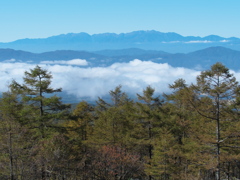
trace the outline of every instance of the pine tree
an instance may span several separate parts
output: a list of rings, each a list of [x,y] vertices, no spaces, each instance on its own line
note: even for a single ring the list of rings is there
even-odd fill
[[[200,162],[198,158],[199,156],[198,152],[201,151],[200,146],[194,136],[199,130],[194,128],[195,126],[199,127],[197,123],[199,118],[198,114],[195,111],[190,102],[196,102],[196,95],[189,87],[183,79],[178,79],[173,84],[168,86],[174,91],[170,94],[164,94],[167,101],[164,107],[166,114],[165,118],[168,123],[166,127],[161,131],[160,142],[160,146],[158,143],[156,147],[160,150],[155,154],[159,160],[158,154],[164,153],[164,156],[162,156],[162,159],[168,167],[170,172],[168,174],[171,179],[190,179],[197,178],[199,173],[199,167],[201,167],[202,162]],[[161,141],[165,142],[165,140],[169,142],[168,146],[168,150],[164,149],[161,145]],[[167,134],[170,137],[169,140],[164,138]]]
[[[94,127],[93,136],[91,139],[98,142],[98,144],[105,145],[113,145],[117,144],[122,145],[127,145],[131,139],[131,132],[134,127],[134,123],[133,117],[131,113],[133,113],[134,105],[133,101],[129,99],[127,95],[123,92],[121,90],[121,86],[119,86],[109,93],[110,94],[111,102],[108,103],[102,99],[99,98],[98,102],[97,100],[96,114],[97,118],[94,123]]]
[[[32,145],[35,150],[36,158],[38,158],[36,166],[41,166],[40,175],[42,179],[46,179],[47,173],[47,166],[46,164],[47,160],[45,154],[40,151],[45,149],[39,146],[45,147],[48,142],[58,134],[58,130],[62,130],[61,123],[64,119],[65,115],[67,115],[67,110],[69,106],[62,103],[61,98],[57,96],[52,94],[59,92],[61,92],[61,88],[57,89],[50,88],[52,76],[51,73],[37,66],[35,68],[25,72],[23,79],[24,83],[20,84],[14,81],[10,84],[11,93],[16,94],[18,98],[19,103],[21,103],[23,107],[21,111],[21,116],[20,121],[21,125],[31,130],[35,139],[35,144]],[[55,152],[48,151],[48,153],[53,153]]]
[[[212,66],[210,70],[204,71],[197,77],[197,84],[192,86],[193,90],[197,93],[199,101],[199,105],[192,104],[195,109],[200,115],[206,119],[211,123],[215,123],[215,137],[213,137],[211,144],[215,146],[215,150],[216,164],[214,168],[216,168],[216,179],[219,180],[223,177],[228,176],[227,174],[221,166],[224,162],[225,157],[232,155],[228,153],[229,151],[233,152],[231,149],[238,146],[240,141],[235,137],[240,137],[239,129],[231,128],[239,125],[239,121],[236,117],[236,111],[232,107],[236,106],[236,101],[239,95],[240,89],[239,85],[234,76],[230,74],[229,69],[220,63],[217,63]],[[227,159],[232,159],[228,157]],[[223,172],[223,174],[220,173]]]
[[[225,168],[225,164],[233,162],[238,159],[239,137],[238,103],[240,89],[238,83],[233,75],[229,73],[228,69],[220,63],[217,63],[212,66],[210,70],[204,71],[197,77],[197,83],[187,86],[183,80],[178,81],[170,87],[177,90],[171,95],[167,96],[171,104],[175,106],[175,112],[178,118],[183,119],[181,118],[187,119],[188,127],[184,134],[187,139],[182,139],[184,151],[190,147],[196,151],[187,151],[191,154],[184,154],[185,158],[190,155],[195,158],[190,159],[191,166],[195,164],[201,176],[207,176],[219,180],[222,178],[229,178],[231,173]],[[195,143],[194,147],[190,144]]]
[[[0,159],[1,164],[0,167],[4,167],[6,168],[1,168],[0,172],[2,172],[1,178],[4,179],[4,175],[3,177],[4,172],[9,172],[9,179],[13,180],[19,174],[16,171],[17,163],[16,165],[18,151],[20,148],[17,150],[18,147],[15,147],[20,145],[20,139],[22,139],[18,136],[23,130],[17,121],[18,113],[21,108],[17,103],[16,97],[13,95],[9,93],[3,93],[3,97],[1,98],[0,105],[0,119],[1,117],[0,126],[0,140],[1,144],[0,148],[1,152]]]
[[[154,143],[154,141],[158,134],[158,128],[165,125],[164,124],[165,122],[163,121],[162,116],[163,111],[162,110],[162,105],[163,101],[161,101],[159,97],[154,97],[154,93],[155,91],[152,87],[148,86],[144,91],[143,89],[143,95],[141,95],[137,94],[139,102],[137,103],[138,109],[138,119],[139,117],[138,123],[143,127],[143,131],[141,132],[142,138],[145,141],[142,141],[143,147],[145,149],[145,157],[147,157],[148,166],[152,167],[151,166],[151,162],[153,157]],[[150,174],[148,179],[152,179],[152,175]]]
[[[141,127],[136,118],[136,108],[135,104],[133,100],[129,99],[126,93],[122,92],[120,85],[113,90],[109,92],[110,97],[110,101],[108,102],[100,98],[97,102],[97,105],[95,109],[96,117],[93,123],[93,133],[86,142],[93,149],[92,154],[88,155],[91,157],[95,157],[97,153],[99,157],[105,156],[102,150],[105,147],[113,147],[117,149],[121,149],[126,154],[135,154],[131,157],[139,157],[139,148],[141,132],[137,131],[142,128]],[[96,169],[95,158],[90,162],[92,162],[92,168],[90,168],[93,173],[100,170],[102,173],[109,172],[109,167],[105,166],[101,167],[104,170]],[[123,175],[126,172],[130,174],[134,174],[131,168],[127,168],[128,172],[124,169],[131,163],[128,163],[121,167]],[[112,169],[111,172],[115,172],[119,171],[117,163],[116,166],[115,164],[116,169]],[[117,173],[115,178],[121,178],[122,174]],[[142,164],[136,166],[143,167]],[[137,160],[140,164],[140,159]],[[97,157],[99,163],[101,163]],[[117,156],[120,155],[122,154],[117,154]],[[98,176],[96,174],[96,179]],[[105,159],[102,160],[105,161]],[[143,169],[140,170],[143,171]]]
[[[84,101],[83,101],[79,103],[73,111],[71,120],[67,121],[64,125],[65,126],[67,130],[66,135],[68,139],[69,144],[71,144],[70,149],[70,155],[71,167],[76,173],[77,171],[76,176],[83,179],[87,179],[88,174],[88,170],[87,168],[89,164],[89,160],[91,157],[89,158],[88,155],[91,150],[89,149],[88,144],[88,140],[91,135],[92,135],[93,129],[93,123],[95,118],[94,113],[94,107],[86,102]]]
[[[42,139],[47,135],[45,130],[52,127],[58,123],[57,121],[63,119],[64,114],[69,107],[69,105],[66,105],[61,102],[61,98],[55,95],[51,96],[49,95],[54,93],[61,92],[61,88],[57,89],[54,89],[50,87],[52,76],[47,70],[45,70],[38,66],[37,65],[34,69],[30,69],[30,72],[26,71],[24,78],[23,76],[24,83],[20,84],[15,81],[10,85],[11,91],[19,96],[19,100],[24,104],[24,108],[22,113],[25,118],[22,123],[32,128],[38,129],[41,134]]]

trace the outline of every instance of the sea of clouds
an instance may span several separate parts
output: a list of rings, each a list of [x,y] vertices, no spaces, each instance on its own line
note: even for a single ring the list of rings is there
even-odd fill
[[[156,93],[166,93],[170,92],[169,85],[178,79],[181,78],[185,79],[188,84],[195,82],[196,76],[200,74],[201,71],[179,67],[172,67],[166,63],[162,64],[156,63],[149,61],[142,61],[137,59],[133,60],[128,63],[116,63],[106,67],[87,67],[87,60],[75,59],[76,60],[64,61],[43,61],[38,65],[44,69],[46,69],[52,73],[53,77],[51,86],[54,88],[62,88],[65,93],[72,95],[79,99],[87,97],[94,101],[98,97],[102,97],[108,94],[110,90],[112,90],[119,85],[122,85],[122,90],[126,92],[130,95],[136,95],[136,93],[141,93],[149,85],[154,88]],[[0,91],[3,92],[8,90],[8,86],[13,79],[20,83],[23,83],[24,72],[34,68],[36,64],[18,62],[12,61],[4,61],[0,63],[0,83],[1,81]],[[232,71],[239,81],[240,78],[240,73]]]

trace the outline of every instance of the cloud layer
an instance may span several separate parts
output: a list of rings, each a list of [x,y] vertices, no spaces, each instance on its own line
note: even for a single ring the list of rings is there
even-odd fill
[[[88,62],[86,60],[78,59],[74,59],[67,61],[63,60],[57,61],[42,61],[41,64],[55,64],[70,65],[85,66],[89,65],[88,64]]]
[[[195,82],[195,78],[201,72],[199,71],[179,67],[175,68],[167,64],[160,64],[149,61],[142,61],[136,59],[127,63],[116,63],[107,67],[92,67],[94,68],[76,66],[75,61],[57,62],[46,63],[42,62],[41,67],[51,72],[53,76],[52,83],[52,87],[57,88],[61,87],[63,91],[80,99],[87,96],[93,100],[99,96],[101,97],[107,95],[109,91],[114,89],[117,85],[122,85],[122,89],[131,95],[135,95],[136,93],[140,93],[149,85],[155,88],[156,93],[169,92],[168,85],[173,83],[177,79],[181,78],[185,79],[187,83]],[[34,64],[11,62],[2,62],[0,65],[0,81],[2,85],[0,88],[1,92],[7,91],[7,85],[14,79],[20,83],[22,83],[22,78],[24,75],[24,71],[34,68]],[[237,79],[240,79],[240,73],[235,73]],[[86,63],[85,61],[80,61]]]

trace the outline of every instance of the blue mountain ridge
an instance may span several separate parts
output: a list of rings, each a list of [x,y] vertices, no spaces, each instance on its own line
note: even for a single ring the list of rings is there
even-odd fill
[[[30,62],[36,64],[41,63],[41,61],[54,61],[57,65],[57,61],[61,60],[84,59],[88,61],[88,67],[99,67],[109,66],[115,63],[127,63],[135,59],[139,59],[145,61],[150,61],[158,63],[167,63],[174,67],[197,68],[207,69],[213,64],[217,62],[221,62],[229,68],[234,70],[238,70],[240,65],[240,51],[238,51],[223,47],[219,46],[211,47],[189,53],[168,53],[163,51],[151,50],[146,50],[134,48],[114,50],[106,50],[89,52],[87,51],[60,50],[41,53],[35,53],[18,50],[8,49],[0,49],[0,61],[5,62],[9,62],[5,60],[9,60],[13,59],[16,61],[29,63]]]
[[[205,37],[195,36],[183,36],[179,34],[172,32],[163,33],[158,31],[151,30],[149,31],[137,31],[126,33],[122,33],[118,34],[114,33],[107,33],[95,34],[91,35],[83,32],[79,33],[72,33],[64,34],[53,36],[47,38],[29,39],[22,39],[11,42],[5,43],[0,43],[0,48],[8,48],[39,53],[49,51],[61,50],[94,51],[98,51],[108,49],[119,49],[138,48],[148,50],[160,50],[172,53],[187,53],[198,50],[214,46],[221,46],[232,49],[236,50],[240,50],[240,39],[235,37],[227,38],[222,37],[215,35],[210,35]]]

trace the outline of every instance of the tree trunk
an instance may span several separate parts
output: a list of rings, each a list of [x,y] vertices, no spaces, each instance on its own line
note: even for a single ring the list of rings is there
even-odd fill
[[[9,132],[9,160],[10,174],[10,179],[13,180],[14,180],[13,166],[13,162],[12,149],[12,134],[13,133]]]

